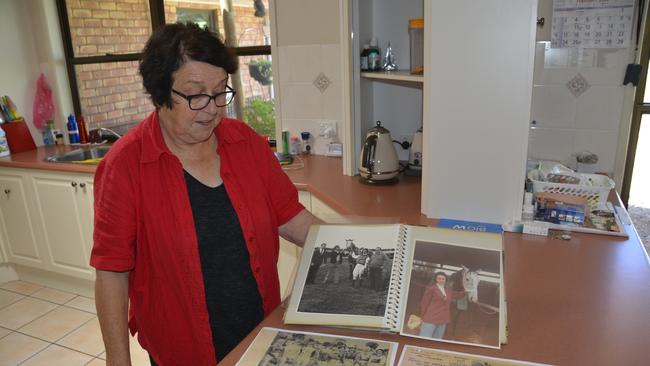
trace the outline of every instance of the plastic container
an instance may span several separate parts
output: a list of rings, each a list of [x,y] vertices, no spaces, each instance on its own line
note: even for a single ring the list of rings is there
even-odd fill
[[[2,157],[10,155],[10,151],[7,140],[6,135],[3,129],[1,127],[0,130],[0,157]]]
[[[409,29],[410,51],[410,74],[423,74],[424,56],[424,19],[422,18],[409,19]]]
[[[528,178],[533,182],[533,193],[545,192],[562,194],[574,196],[583,197],[587,199],[591,208],[595,208],[606,203],[610,192],[615,186],[614,180],[606,176],[597,174],[589,174],[573,173],[576,177],[580,178],[580,184],[555,183],[553,182],[542,181],[540,170],[533,170],[528,173]],[[569,173],[565,173],[567,176]]]

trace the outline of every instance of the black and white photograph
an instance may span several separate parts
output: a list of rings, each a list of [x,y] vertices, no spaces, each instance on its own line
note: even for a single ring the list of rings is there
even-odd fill
[[[262,328],[237,365],[247,365],[269,366],[282,365],[305,366],[344,366],[365,365],[388,366],[394,364],[395,354],[397,343],[378,340],[312,333],[300,332],[294,332],[271,328]]]
[[[384,317],[396,243],[395,228],[381,227],[357,227],[354,231],[346,232],[337,228],[324,227],[319,231],[315,247],[309,260],[309,265],[299,303],[298,312],[314,313],[359,315]]]
[[[416,240],[408,283],[407,301],[402,324],[402,334],[427,339],[486,346],[496,348],[500,346],[500,321],[501,261],[500,251]]]

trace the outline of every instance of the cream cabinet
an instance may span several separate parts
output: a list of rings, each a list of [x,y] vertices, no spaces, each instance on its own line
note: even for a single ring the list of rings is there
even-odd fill
[[[37,266],[41,267],[43,264],[43,254],[41,249],[39,248],[37,239],[35,235],[35,229],[31,206],[31,202],[26,185],[26,178],[18,172],[3,169],[0,173],[0,227],[2,236],[2,240],[7,261],[29,266]]]
[[[93,216],[92,201],[92,176],[81,174],[64,174],[45,172],[39,172],[31,175],[31,181],[34,193],[35,208],[39,216],[38,224],[40,231],[43,235],[43,242],[47,251],[46,256],[50,269],[60,273],[88,279],[94,279],[94,271],[89,265],[90,251],[92,247],[92,220]]]

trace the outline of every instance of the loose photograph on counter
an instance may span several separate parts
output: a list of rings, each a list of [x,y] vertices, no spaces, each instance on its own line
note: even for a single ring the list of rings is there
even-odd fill
[[[305,332],[298,332],[266,327],[261,329],[251,344],[237,364],[244,366],[256,365],[261,366],[289,365],[312,366],[347,365],[366,365],[389,366],[394,364],[398,344],[394,342],[388,342],[380,340],[360,338]]]
[[[502,333],[500,316],[503,311],[500,293],[502,288],[501,263],[501,255],[499,251],[467,247],[417,240],[412,254],[411,269],[407,283],[407,293],[405,310],[403,316],[401,334],[426,339],[483,346],[494,348],[500,347]]]
[[[401,366],[544,366],[544,364],[498,358],[448,351],[406,345],[403,350],[398,365]]]

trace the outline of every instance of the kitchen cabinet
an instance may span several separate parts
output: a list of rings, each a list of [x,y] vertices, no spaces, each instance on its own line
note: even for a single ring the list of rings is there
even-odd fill
[[[63,274],[88,279],[94,279],[94,271],[89,265],[89,259],[92,246],[92,221],[93,215],[92,176],[81,174],[40,172],[30,175],[34,193],[35,208],[39,216],[38,224],[43,236],[43,242],[47,250],[47,259],[50,269]]]
[[[537,6],[537,0],[490,0],[486,1],[456,0],[371,1],[353,0],[350,6],[351,37],[343,41],[352,51],[350,84],[353,92],[349,134],[354,145],[352,156],[347,156],[353,168],[345,174],[355,174],[365,132],[379,119],[396,141],[412,136],[421,125],[423,129],[423,142],[421,212],[430,218],[445,218],[502,224],[510,220],[520,218],[523,192],[532,88]],[[402,73],[360,73],[359,56],[363,46],[372,37],[377,37],[383,52],[390,40],[400,70],[407,70],[409,63],[408,22],[410,18],[424,18],[424,74],[420,77]],[[406,160],[407,152],[396,146],[400,160]]]
[[[3,168],[3,172],[0,176],[0,225],[6,258],[7,261],[29,266],[43,266],[43,256],[35,235],[35,230],[30,200],[31,196],[28,197],[27,185],[25,177],[21,174],[12,172]]]
[[[408,28],[410,19],[423,17],[423,0],[396,1],[390,0],[375,0],[371,1],[355,0],[351,4],[351,20],[352,33],[356,35],[351,39],[352,57],[352,79],[353,99],[352,118],[354,149],[351,165],[353,169],[349,174],[356,174],[361,147],[367,130],[375,126],[376,121],[381,121],[383,126],[389,130],[394,140],[412,139],[413,134],[423,125],[422,113],[423,75],[410,75],[410,52]],[[368,44],[372,37],[376,37],[384,57],[389,41],[396,59],[399,72],[360,72],[360,54],[364,44]],[[408,160],[408,151],[396,145],[399,160]]]

